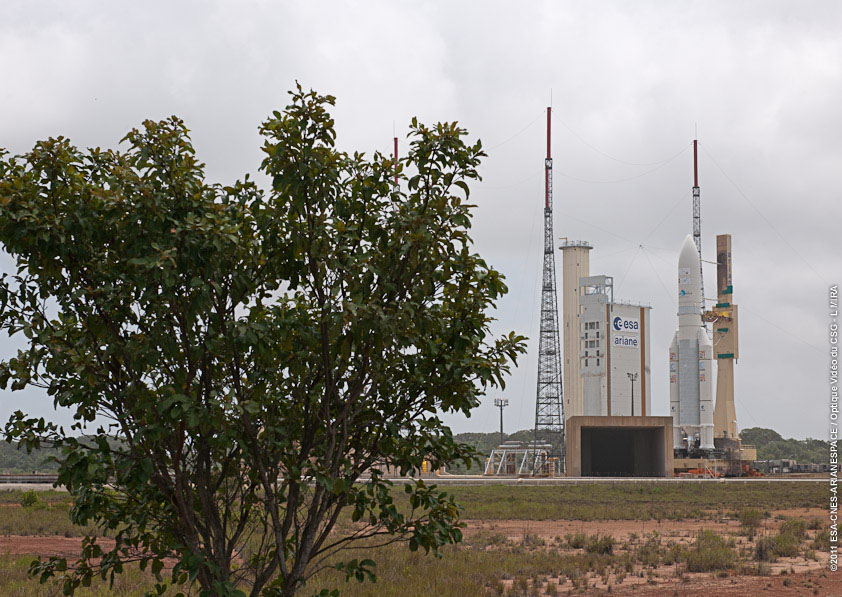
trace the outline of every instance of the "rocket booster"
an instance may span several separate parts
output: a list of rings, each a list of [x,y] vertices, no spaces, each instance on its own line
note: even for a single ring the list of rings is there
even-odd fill
[[[713,423],[712,344],[702,320],[704,304],[701,288],[701,265],[699,253],[691,235],[687,235],[681,250],[678,263],[678,327],[670,347],[670,409],[673,420],[674,448],[690,448],[696,446],[703,450],[713,449]]]

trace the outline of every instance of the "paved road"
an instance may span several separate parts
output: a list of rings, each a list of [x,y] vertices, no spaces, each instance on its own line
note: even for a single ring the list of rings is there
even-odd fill
[[[829,478],[732,478],[710,479],[666,478],[515,478],[471,476],[449,476],[425,477],[425,482],[432,483],[442,486],[449,485],[457,486],[462,485],[555,486],[592,484],[649,484],[702,483],[737,484],[766,483],[818,483],[829,484]],[[0,491],[23,490],[31,490],[42,491],[50,490],[65,491],[64,487],[54,488],[51,484],[37,483],[0,483]],[[403,483],[410,480],[406,478],[392,478],[393,483]]]
[[[21,490],[26,491],[30,490],[41,491],[53,490],[60,491],[67,491],[64,487],[55,488],[51,483],[0,483],[0,491],[6,491]]]
[[[424,478],[425,481],[441,485],[564,485],[591,484],[651,484],[674,483],[725,483],[730,484],[791,482],[800,483],[829,483],[829,478],[731,478],[709,479],[677,478],[618,478],[592,477],[570,478],[519,478],[445,475],[443,476]],[[408,479],[396,478],[392,482],[406,482]]]

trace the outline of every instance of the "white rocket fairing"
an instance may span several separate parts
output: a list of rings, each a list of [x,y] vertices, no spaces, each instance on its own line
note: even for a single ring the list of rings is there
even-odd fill
[[[692,237],[688,235],[683,244],[678,263],[678,327],[670,347],[670,408],[673,421],[675,448],[690,448],[696,445],[702,450],[714,449],[712,370],[712,343],[702,322],[702,313],[704,309],[704,298],[701,293],[701,265],[699,253]]]

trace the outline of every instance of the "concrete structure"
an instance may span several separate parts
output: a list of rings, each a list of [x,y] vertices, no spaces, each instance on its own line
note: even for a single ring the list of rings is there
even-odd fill
[[[567,448],[566,459],[567,476],[576,477],[584,476],[669,477],[673,476],[672,417],[616,416],[575,416],[568,419],[566,429]]]
[[[678,264],[678,328],[671,343],[669,355],[670,379],[670,413],[673,418],[674,448],[692,455],[696,450],[707,451],[714,450],[712,376],[712,344],[702,320],[704,301],[701,291],[700,257],[692,237],[688,234],[681,249]]]
[[[739,358],[738,345],[738,308],[732,301],[733,291],[731,265],[731,236],[726,234],[716,236],[717,256],[717,292],[718,302],[712,310],[705,313],[705,321],[713,322],[714,336],[713,342],[714,354],[717,360],[717,373],[716,400],[714,412],[714,437],[732,439],[738,436],[734,397],[734,363]]]
[[[582,380],[582,416],[648,416],[651,404],[650,347],[649,337],[650,321],[650,306],[615,301],[613,294],[613,278],[600,275],[579,278],[579,367]]]
[[[580,364],[579,301],[580,288],[579,283],[580,278],[589,276],[589,253],[592,247],[587,241],[569,241],[565,238],[560,245],[563,257],[562,280],[562,319],[563,341],[563,369],[564,407],[565,418],[584,415],[583,396],[584,395]]]

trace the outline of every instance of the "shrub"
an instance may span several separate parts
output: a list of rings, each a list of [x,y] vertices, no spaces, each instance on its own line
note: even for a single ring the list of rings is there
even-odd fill
[[[660,543],[656,537],[650,537],[646,542],[642,544],[636,549],[635,556],[638,561],[644,566],[658,566],[661,558],[661,550]]]
[[[786,519],[781,524],[778,534],[774,538],[774,548],[776,555],[783,557],[793,557],[798,556],[802,543],[806,538],[807,521],[799,519]]]
[[[31,508],[37,506],[41,502],[40,498],[35,490],[30,490],[23,493],[20,500],[20,505],[25,508]]]
[[[753,508],[749,508],[740,511],[738,514],[738,518],[742,527],[749,531],[753,531],[759,527],[763,518],[763,514],[760,510]]]
[[[527,532],[523,535],[522,545],[526,547],[537,547],[546,545],[545,540],[536,534],[532,534]]]
[[[787,519],[782,522],[780,526],[779,533],[781,535],[790,535],[794,537],[799,541],[804,540],[806,536],[807,522],[802,519]]]
[[[584,548],[587,542],[587,536],[583,533],[577,533],[575,534],[567,534],[565,537],[569,546],[574,549]]]
[[[666,565],[673,565],[674,563],[684,561],[684,553],[687,549],[685,547],[679,544],[672,544],[665,552],[663,558],[663,563]]]
[[[801,540],[796,535],[788,533],[779,533],[773,540],[775,554],[782,557],[796,557],[799,553],[801,544]]]
[[[703,530],[698,533],[693,546],[685,555],[685,559],[688,571],[693,572],[705,572],[732,568],[738,556],[724,539],[713,531]]]
[[[772,572],[771,566],[767,563],[763,562],[758,562],[756,566],[755,573],[759,576],[770,576]]]
[[[474,534],[467,542],[478,549],[484,549],[490,546],[499,546],[507,544],[508,538],[505,534],[497,532],[483,532],[485,531]]]
[[[589,553],[602,554],[612,554],[615,541],[611,535],[601,535],[597,534],[589,537],[585,546],[585,550]]]
[[[768,512],[762,512],[761,510],[754,508],[746,508],[741,510],[737,513],[737,517],[740,522],[744,534],[748,536],[749,540],[753,540],[758,529],[761,525],[763,519],[768,516]]]
[[[773,562],[777,560],[777,553],[775,547],[775,540],[770,537],[759,537],[755,544],[755,548],[754,559],[763,562]]]
[[[811,545],[812,549],[820,551],[830,552],[830,534],[829,529],[825,528],[817,533]]]

